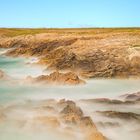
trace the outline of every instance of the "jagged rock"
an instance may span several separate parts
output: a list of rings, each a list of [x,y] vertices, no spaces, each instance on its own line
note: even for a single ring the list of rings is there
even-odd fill
[[[65,121],[66,122],[71,123],[75,123],[75,124],[79,122],[81,119],[83,115],[83,113],[81,109],[74,104],[67,104],[66,108],[65,106],[64,109],[59,113],[63,116],[62,117]]]
[[[55,30],[49,30],[49,32],[34,34],[33,36],[30,32],[24,35],[20,35],[17,30],[15,37],[6,37],[0,36],[0,47],[5,48],[12,48],[7,53],[7,55],[18,56],[22,55],[27,56],[38,56],[41,58],[40,63],[47,65],[47,68],[55,70],[68,70],[76,72],[82,76],[87,78],[91,78],[108,77],[106,78],[115,77],[123,77],[127,78],[132,77],[140,77],[140,60],[139,62],[140,54],[140,48],[139,44],[140,41],[140,37],[138,29],[131,29],[128,33],[127,29],[123,29],[124,31],[120,31],[113,29],[113,31],[105,31],[109,29],[104,29],[104,33],[103,35],[102,29],[96,29],[100,31],[86,30],[76,30],[71,32],[62,30],[61,31]],[[15,31],[7,31],[12,33],[11,34]]]
[[[64,84],[69,85],[75,85],[82,84],[86,83],[82,80],[75,74],[71,72],[65,73],[54,72],[49,75],[42,75],[35,78],[29,77],[28,76],[26,80],[31,82],[34,83],[38,83],[49,84],[53,84],[64,85],[62,84],[66,85]]]

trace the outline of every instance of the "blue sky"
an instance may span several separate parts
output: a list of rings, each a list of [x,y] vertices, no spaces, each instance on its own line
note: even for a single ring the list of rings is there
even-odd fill
[[[140,27],[140,0],[0,0],[0,27]]]

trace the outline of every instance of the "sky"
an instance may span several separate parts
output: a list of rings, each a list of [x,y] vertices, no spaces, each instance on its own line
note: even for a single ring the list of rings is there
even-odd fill
[[[47,28],[58,28],[91,27],[140,27],[140,0],[0,0],[0,27],[16,27],[21,28],[21,27],[25,28],[29,27],[30,28],[36,28],[40,27]]]

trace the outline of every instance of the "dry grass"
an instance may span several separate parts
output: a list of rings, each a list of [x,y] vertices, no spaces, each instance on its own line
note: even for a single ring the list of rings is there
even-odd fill
[[[138,33],[140,32],[140,28],[73,28],[67,29],[63,28],[59,29],[52,28],[48,29],[50,28],[33,28],[35,29],[29,28],[0,28],[0,36],[12,37],[16,36],[25,35],[33,35],[41,33],[50,33],[67,34],[84,35],[90,35],[112,33]]]

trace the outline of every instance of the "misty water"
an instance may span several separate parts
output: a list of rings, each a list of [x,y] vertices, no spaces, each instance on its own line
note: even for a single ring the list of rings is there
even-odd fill
[[[132,93],[140,91],[140,80],[136,79],[98,79],[88,80],[85,85],[75,86],[53,86],[47,85],[43,86],[31,85],[24,83],[23,85],[23,80],[28,76],[32,76],[34,77],[43,74],[47,74],[50,72],[44,71],[45,67],[30,64],[38,60],[35,58],[14,58],[5,56],[2,54],[6,51],[2,49],[0,51],[0,70],[4,71],[4,72],[14,80],[0,80],[0,106],[8,106],[14,104],[21,104],[25,101],[37,101],[49,99],[57,99],[55,100],[63,99],[67,99],[74,100],[83,110],[85,114],[91,116],[94,122],[96,123],[100,121],[113,121],[120,122],[121,126],[117,128],[103,128],[97,125],[98,129],[107,137],[113,140],[139,140],[140,133],[130,133],[131,131],[140,130],[140,124],[135,124],[135,122],[127,122],[120,120],[111,120],[113,119],[106,120],[106,118],[99,117],[94,114],[94,111],[99,111],[110,110],[126,112],[131,112],[140,114],[140,105],[126,105],[106,106],[94,104],[86,103],[82,103],[78,100],[82,99],[105,98],[111,98],[115,99],[124,94],[128,93]],[[11,114],[7,113],[12,119],[4,123],[0,123],[0,140],[51,140],[49,139],[56,140],[73,140],[74,138],[66,136],[62,133],[59,132],[45,131],[42,128],[40,132],[37,132],[29,127],[28,126],[23,129],[18,129],[17,124],[12,120],[19,119],[24,114],[29,115],[32,111],[25,108],[23,112],[18,109]]]

